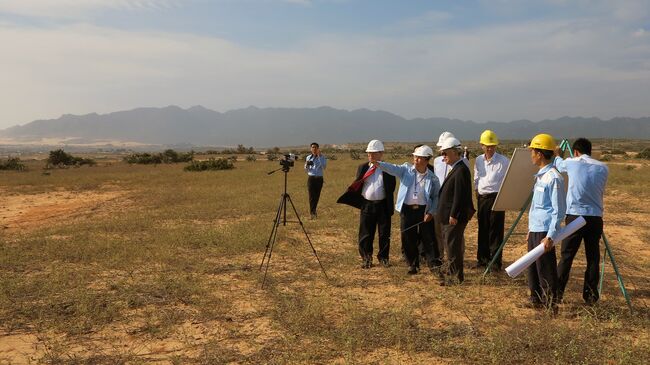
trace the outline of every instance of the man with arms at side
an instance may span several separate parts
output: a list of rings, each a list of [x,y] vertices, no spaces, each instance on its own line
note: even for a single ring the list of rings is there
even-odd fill
[[[363,180],[361,194],[364,199],[361,208],[359,230],[359,250],[362,260],[362,268],[368,269],[372,266],[373,244],[375,234],[377,230],[379,247],[377,257],[382,266],[389,266],[391,218],[393,213],[394,191],[396,184],[396,180],[394,176],[377,169],[376,163],[383,158],[384,146],[380,140],[371,140],[368,145],[366,150],[369,162],[361,164],[357,169],[356,180]]]
[[[472,183],[470,170],[462,160],[462,151],[460,147],[461,143],[458,139],[451,137],[444,140],[440,149],[450,170],[441,186],[437,213],[442,225],[443,236],[445,241],[449,267],[446,273],[442,274],[441,286],[459,284],[464,281],[463,265],[465,244],[464,237],[464,232],[468,222],[474,210],[472,200]]]
[[[591,154],[592,144],[587,138],[579,138],[573,144],[574,158],[563,159],[558,156],[555,160],[555,165],[560,172],[566,172],[569,179],[567,197],[567,204],[565,225],[582,216],[587,224],[561,242],[561,256],[558,266],[558,295],[561,300],[567,284],[573,260],[579,248],[581,241],[584,240],[587,265],[584,276],[583,293],[583,299],[588,304],[595,304],[599,298],[598,288],[600,255],[599,242],[603,232],[603,197],[608,175],[608,167],[603,163],[592,158]]]
[[[433,150],[428,146],[424,145],[416,148],[413,154],[413,164],[396,165],[381,161],[376,162],[377,166],[383,171],[400,178],[400,183],[395,210],[400,212],[401,224],[401,237],[404,250],[409,267],[408,274],[416,274],[419,270],[420,253],[417,246],[421,242],[428,265],[431,270],[441,265],[432,225],[433,215],[437,207],[438,193],[440,185],[436,176],[428,167],[429,161],[433,155]]]
[[[478,209],[477,216],[478,222],[477,267],[485,267],[491,262],[504,238],[505,211],[491,211],[509,164],[508,158],[496,152],[496,148],[499,142],[496,134],[490,130],[485,130],[480,137],[480,144],[484,153],[476,158],[474,169],[474,188],[476,193]],[[492,267],[497,270],[501,270],[502,264],[500,253]]]
[[[529,213],[528,236],[527,234],[528,251],[532,250],[541,243],[544,244],[545,252],[536,262],[528,267],[528,285],[530,290],[529,305],[535,308],[552,308],[555,314],[557,310],[557,296],[558,292],[556,256],[554,244],[561,222],[564,217],[566,209],[566,195],[564,189],[564,179],[557,169],[553,166],[553,157],[556,146],[553,137],[547,134],[538,134],[531,141],[529,147],[531,154],[531,162],[540,169],[535,176],[535,181]]]
[[[434,158],[433,163],[434,173],[438,179],[440,184],[443,184],[448,172],[449,167],[444,160],[444,156],[440,155]],[[445,246],[444,236],[443,238],[441,221],[437,214],[437,210],[434,216],[434,225],[435,233],[441,260],[445,259],[444,258]],[[455,137],[451,132],[446,131],[441,133],[436,144],[439,149],[446,138]]]
[[[313,220],[317,217],[317,211],[316,211],[324,181],[322,176],[327,165],[327,159],[321,152],[318,143],[314,142],[310,144],[311,154],[306,157],[306,162],[304,168],[308,175],[308,179],[307,184],[308,188],[310,211],[310,215]]]

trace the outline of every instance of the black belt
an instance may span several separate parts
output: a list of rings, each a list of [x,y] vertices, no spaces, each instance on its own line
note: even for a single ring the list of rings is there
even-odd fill
[[[368,200],[364,198],[367,203],[372,204],[379,204],[384,202],[385,200],[386,199],[378,200]]]
[[[421,208],[425,208],[427,206],[425,205],[412,205],[404,204],[402,205],[410,209],[416,210]]]
[[[496,197],[498,194],[498,192],[494,192],[496,193],[490,193],[481,195],[480,193],[479,196],[479,197],[484,198]]]

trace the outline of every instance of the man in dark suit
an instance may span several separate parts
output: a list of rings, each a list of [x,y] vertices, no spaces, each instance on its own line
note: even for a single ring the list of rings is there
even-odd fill
[[[465,244],[464,239],[464,231],[475,210],[472,201],[472,185],[471,174],[466,164],[462,162],[462,152],[460,148],[461,142],[457,139],[453,137],[446,139],[440,146],[441,153],[446,164],[451,168],[448,173],[442,185],[440,190],[437,214],[442,224],[443,237],[448,255],[449,268],[446,273],[441,274],[441,286],[458,284],[464,281],[463,265]]]
[[[383,155],[384,149],[383,143],[378,140],[371,140],[368,145],[366,151],[368,155],[368,163],[362,163],[357,170],[356,181],[363,180],[363,185],[360,192],[363,198],[361,206],[359,233],[359,252],[363,261],[361,267],[367,269],[372,266],[373,244],[375,231],[378,231],[379,250],[376,257],[383,266],[389,266],[391,218],[393,214],[394,194],[396,183],[395,177],[370,165],[381,160]]]

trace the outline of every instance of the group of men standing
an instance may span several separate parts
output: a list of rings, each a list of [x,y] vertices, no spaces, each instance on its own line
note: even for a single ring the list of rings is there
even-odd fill
[[[441,133],[437,143],[439,155],[432,162],[433,148],[420,144],[414,149],[412,163],[397,165],[383,161],[384,145],[379,139],[370,141],[366,149],[368,161],[358,166],[355,180],[350,189],[356,190],[354,202],[338,200],[360,208],[358,244],[363,269],[373,267],[373,241],[377,232],[379,248],[376,256],[381,266],[389,266],[391,220],[394,211],[400,212],[400,228],[403,256],[408,265],[408,274],[418,274],[422,260],[431,271],[438,275],[442,286],[461,284],[464,280],[463,266],[465,246],[464,233],[468,223],[476,213],[478,221],[477,268],[485,267],[493,261],[493,270],[502,270],[502,260],[498,250],[503,240],[505,212],[492,210],[496,198],[510,162],[508,158],[495,151],[500,141],[492,130],[485,130],[479,138],[483,153],[475,159],[473,180],[468,158],[461,147],[461,142],[450,132]],[[585,302],[591,305],[598,300],[598,285],[599,240],[602,234],[603,195],[608,173],[607,166],[591,157],[591,142],[581,137],[573,144],[574,158],[562,159],[553,137],[547,134],[539,134],[532,139],[528,147],[531,152],[531,162],[539,168],[535,181],[529,215],[527,242],[529,251],[542,242],[546,253],[528,269],[529,305],[536,308],[557,308],[567,283],[572,262],[583,238],[587,259],[583,295]],[[316,207],[322,184],[322,172],[326,165],[326,159],[320,153],[318,144],[312,143],[312,154],[307,157],[305,168],[309,175],[308,183],[312,218],[316,217]],[[560,261],[557,265],[554,243],[563,219],[569,223],[580,216],[584,217],[588,224],[562,242]],[[566,192],[562,172],[569,176],[568,193]],[[478,212],[473,208],[472,191],[476,195]],[[393,197],[397,183],[399,177],[399,186],[396,201]],[[445,253],[447,265],[443,265]]]
[[[439,276],[441,285],[454,285],[464,281],[463,263],[465,246],[464,233],[466,226],[475,213],[471,192],[475,190],[485,204],[479,204],[480,227],[478,265],[485,266],[494,255],[503,237],[504,213],[494,215],[490,213],[491,205],[488,200],[494,202],[494,195],[498,188],[508,166],[508,159],[496,153],[495,146],[499,143],[494,132],[486,131],[492,137],[489,141],[482,139],[482,145],[486,152],[481,157],[474,182],[472,181],[469,162],[459,140],[450,132],[442,133],[437,144],[439,156],[432,161],[434,154],[433,149],[426,145],[415,146],[412,163],[397,165],[383,161],[384,145],[380,140],[371,140],[366,149],[369,161],[358,166],[355,183],[360,196],[359,251],[362,261],[361,267],[367,269],[373,267],[373,243],[376,231],[379,237],[377,259],[382,266],[389,266],[391,218],[394,210],[400,213],[400,228],[403,256],[408,265],[408,274],[418,274],[422,260],[431,271]],[[397,178],[400,178],[396,201],[392,201]],[[447,266],[443,267],[443,257],[446,253]]]

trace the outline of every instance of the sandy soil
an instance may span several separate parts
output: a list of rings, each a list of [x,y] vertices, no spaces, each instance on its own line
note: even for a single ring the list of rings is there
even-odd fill
[[[375,308],[394,308],[413,300],[425,306],[420,320],[427,326],[444,326],[452,323],[468,327],[468,331],[481,331],[480,313],[485,303],[496,303],[502,301],[501,294],[477,283],[482,272],[466,268],[467,283],[460,287],[440,289],[433,275],[418,275],[403,283],[393,278],[404,275],[406,270],[403,264],[397,261],[400,252],[393,251],[394,265],[389,268],[376,267],[370,270],[361,270],[356,262],[351,266],[344,262],[328,269],[330,281],[321,280],[307,288],[299,275],[320,276],[320,269],[309,250],[302,256],[301,273],[295,273],[296,261],[279,248],[273,259],[272,279],[285,291],[307,291],[315,297],[323,293],[341,303],[340,308],[329,308],[328,318],[334,321],[344,317],[345,304],[352,302]],[[139,324],[131,322],[126,329],[107,327],[79,347],[80,353],[91,351],[110,353],[111,349],[118,348],[151,361],[159,361],[173,355],[196,356],[198,346],[216,338],[224,347],[235,350],[243,356],[259,351],[271,343],[282,340],[283,335],[268,313],[267,293],[259,287],[259,283],[250,279],[250,273],[261,259],[261,255],[242,256],[226,263],[217,263],[221,270],[214,273],[214,279],[233,302],[232,308],[224,318],[207,323],[184,323],[170,338],[142,340],[133,331]],[[124,192],[116,191],[80,192],[59,191],[40,194],[5,196],[0,203],[0,231],[9,234],[23,232],[50,224],[60,224],[72,217],[93,215],[128,208]],[[628,290],[637,290],[646,287],[650,269],[647,265],[650,251],[645,239],[648,235],[647,222],[648,210],[641,201],[630,196],[619,195],[606,197],[606,206],[624,207],[628,210],[607,213],[605,229],[625,278],[628,273]],[[31,334],[0,334],[0,364],[32,363],[47,351],[42,340]],[[310,233],[320,255],[326,256],[353,251],[348,237],[341,232],[323,230]],[[357,360],[363,362],[380,362],[388,357],[393,363],[422,362],[433,360],[416,354],[410,356],[387,349],[377,349],[367,353],[366,358]],[[505,262],[511,262],[525,252],[522,236],[514,236],[504,255]],[[476,220],[467,227],[466,267],[475,260]],[[509,300],[502,303],[509,315],[519,318],[530,318],[532,310],[517,306],[515,301]],[[453,310],[454,305],[436,296],[437,290],[446,290],[463,299],[464,307]],[[635,297],[635,305],[647,307],[649,298],[641,289]],[[493,285],[512,285],[510,279],[501,276],[490,280]],[[567,297],[577,306],[579,293],[572,293]],[[579,273],[585,268],[577,260],[573,270]],[[514,214],[508,214],[506,229],[512,223]],[[302,241],[302,233],[296,233],[295,240]],[[521,222],[518,231],[525,230],[525,222]],[[608,276],[613,277],[611,265],[608,265]],[[437,363],[445,363],[445,359],[433,359]],[[345,358],[333,363],[346,363]],[[582,248],[577,257],[584,255]]]
[[[0,200],[0,229],[6,232],[32,229],[50,224],[59,224],[72,217],[89,214],[108,204],[115,203],[117,199],[123,196],[125,192],[115,191],[85,192],[56,191],[45,193],[26,195],[9,195]]]

